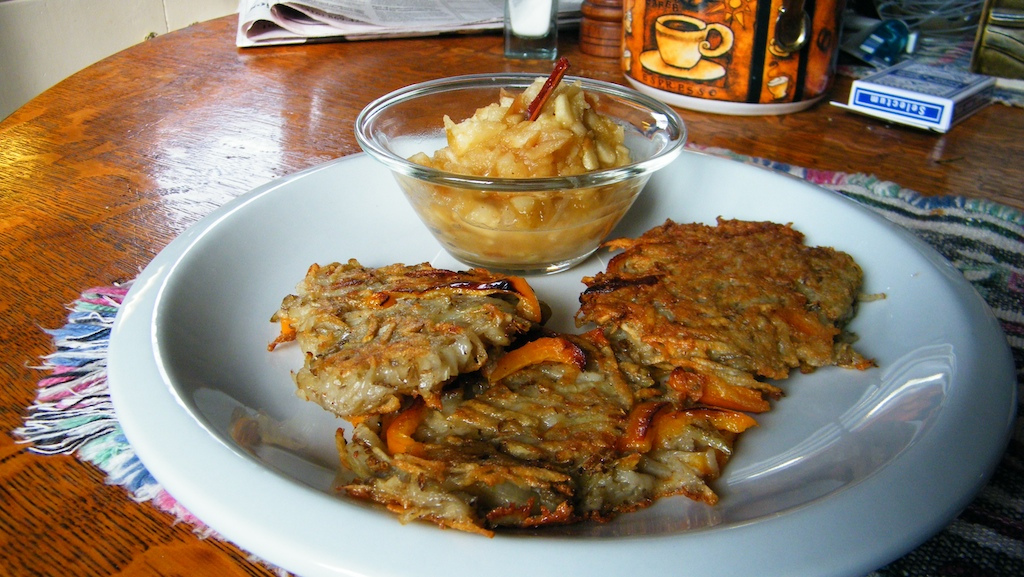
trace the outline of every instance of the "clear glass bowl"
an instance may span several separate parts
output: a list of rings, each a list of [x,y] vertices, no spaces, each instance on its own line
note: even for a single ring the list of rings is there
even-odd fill
[[[498,101],[500,88],[519,94],[539,76],[534,74],[506,73],[452,77],[409,86],[379,98],[361,111],[356,121],[356,138],[364,151],[390,168],[413,208],[441,245],[455,258],[468,265],[517,274],[543,274],[567,270],[593,253],[632,205],[652,174],[678,157],[687,134],[682,120],[668,105],[623,86],[585,78],[565,77],[562,82],[580,82],[585,92],[596,97],[596,111],[624,126],[626,143],[633,161],[625,167],[600,170],[574,176],[535,178],[492,178],[455,174],[416,164],[407,159],[419,151],[430,155],[447,144],[442,118],[446,113],[457,123],[473,115],[477,109]]]

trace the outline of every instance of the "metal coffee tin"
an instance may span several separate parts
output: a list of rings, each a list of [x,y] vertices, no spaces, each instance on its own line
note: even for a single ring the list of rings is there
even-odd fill
[[[784,114],[808,108],[824,96],[835,75],[844,0],[624,0],[622,66],[627,79],[637,89],[675,106],[710,112],[741,115]]]

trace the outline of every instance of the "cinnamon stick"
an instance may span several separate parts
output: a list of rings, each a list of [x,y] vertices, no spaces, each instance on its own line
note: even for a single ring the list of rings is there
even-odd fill
[[[533,121],[538,118],[545,103],[564,76],[566,71],[570,66],[568,59],[563,56],[556,63],[552,72],[539,92],[527,108],[527,116],[529,120]]]

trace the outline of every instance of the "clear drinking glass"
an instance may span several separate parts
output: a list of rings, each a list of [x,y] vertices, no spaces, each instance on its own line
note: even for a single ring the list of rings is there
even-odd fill
[[[505,0],[504,31],[505,53],[506,57],[521,59],[543,59],[554,60],[557,55],[557,32],[558,0]]]

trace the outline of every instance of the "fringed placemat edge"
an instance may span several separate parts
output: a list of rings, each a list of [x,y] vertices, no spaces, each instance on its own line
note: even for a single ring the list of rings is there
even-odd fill
[[[24,425],[12,431],[20,442],[27,444],[29,451],[43,455],[72,454],[104,471],[107,484],[124,487],[136,502],[150,502],[159,509],[172,515],[176,523],[185,522],[202,538],[214,534],[210,528],[178,503],[147,470],[126,438],[118,421],[110,396],[106,372],[110,334],[117,314],[131,286],[131,282],[109,286],[88,288],[71,306],[66,325],[59,329],[46,330],[52,339],[54,351],[42,358],[42,364],[36,368],[48,374],[37,382],[37,395],[24,420]]]

